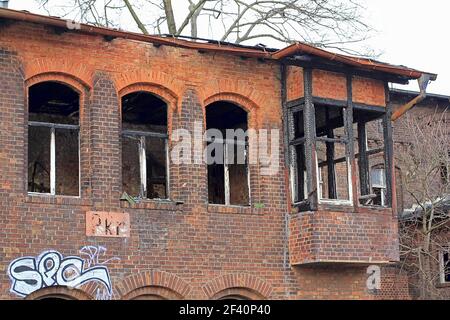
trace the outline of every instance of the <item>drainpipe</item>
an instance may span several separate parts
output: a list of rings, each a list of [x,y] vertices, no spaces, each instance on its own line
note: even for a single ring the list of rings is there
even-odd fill
[[[420,102],[425,99],[426,95],[426,89],[430,81],[432,75],[424,73],[418,80],[418,82],[420,90],[420,94],[416,97],[404,105],[400,107],[392,114],[391,119],[393,121],[397,120],[400,117],[410,109]]]
[[[0,0],[0,8],[8,8],[8,4],[9,0]]]

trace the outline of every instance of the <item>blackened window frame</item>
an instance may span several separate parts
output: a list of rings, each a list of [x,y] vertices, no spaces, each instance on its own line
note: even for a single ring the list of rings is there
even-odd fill
[[[81,198],[81,156],[80,125],[81,117],[78,115],[78,125],[72,124],[55,123],[40,121],[30,121],[30,88],[46,83],[57,83],[68,88],[78,95],[78,112],[80,115],[81,105],[81,93],[70,85],[64,82],[53,80],[45,80],[47,81],[37,82],[27,87],[27,136],[27,143],[30,143],[29,135],[30,127],[50,128],[50,151],[49,155],[50,159],[50,169],[49,180],[50,192],[43,192],[29,191],[28,182],[29,178],[27,173],[27,187],[26,185],[27,194],[31,196],[36,195],[50,196],[54,197],[57,196],[77,198]],[[56,130],[59,129],[75,131],[77,135],[78,161],[78,194],[74,195],[60,194],[56,192],[56,140]],[[29,164],[29,150],[27,153],[27,167]]]
[[[292,125],[290,121],[293,110],[303,110],[305,136],[300,142],[305,146],[306,190],[306,199],[297,203],[291,195],[293,207],[297,207],[299,211],[318,210],[319,205],[324,204],[332,205],[337,208],[351,206],[355,208],[364,206],[359,205],[360,191],[353,177],[356,173],[353,126],[353,108],[369,112],[374,110],[383,112],[383,133],[385,157],[384,162],[386,177],[386,208],[392,208],[394,194],[392,186],[393,160],[392,121],[391,123],[392,107],[390,102],[388,82],[384,80],[385,86],[385,106],[373,106],[354,102],[352,88],[353,73],[346,72],[347,100],[345,101],[314,97],[312,91],[312,71],[310,67],[303,66],[303,75],[304,97],[291,101],[287,101],[286,65],[282,64],[281,68],[282,78],[281,95],[283,108],[284,132],[285,151],[287,155],[285,159],[285,163],[289,169],[291,192],[295,192],[292,187],[291,167],[296,165],[293,161],[291,154],[292,134]],[[349,201],[324,201],[319,199],[318,188],[319,181],[317,166],[316,150],[315,111],[315,103],[325,103],[323,102],[345,107],[345,115],[344,124],[347,130],[347,140],[346,155],[349,160],[349,174],[351,178],[349,184]],[[366,168],[368,172],[371,168]]]
[[[121,101],[120,105],[121,107],[121,143],[122,157],[121,166],[122,180],[123,178],[123,150],[124,138],[131,138],[139,140],[138,145],[139,169],[139,193],[138,198],[145,200],[156,201],[170,201],[169,174],[169,149],[168,118],[169,107],[168,103],[157,95],[149,91],[142,90],[136,90],[128,93],[120,97]],[[123,115],[123,98],[134,93],[143,93],[151,95],[160,100],[165,104],[166,110],[166,126],[167,128],[166,133],[162,133],[154,131],[147,131],[123,129],[124,118]],[[147,173],[147,164],[146,141],[147,138],[153,138],[162,139],[164,142],[165,166],[165,198],[148,198],[147,182],[148,178]],[[129,195],[134,197],[136,195]],[[125,193],[125,190],[121,191]]]

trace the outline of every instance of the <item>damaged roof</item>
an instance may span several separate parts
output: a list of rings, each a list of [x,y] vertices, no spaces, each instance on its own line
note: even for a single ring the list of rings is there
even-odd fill
[[[438,75],[402,66],[389,64],[370,59],[356,57],[335,53],[315,47],[305,43],[297,42],[282,49],[273,49],[260,46],[244,46],[225,42],[210,40],[206,42],[190,41],[175,37],[169,36],[147,35],[104,27],[93,26],[86,24],[78,24],[69,31],[87,34],[99,35],[110,39],[119,38],[134,40],[152,43],[156,45],[163,45],[213,52],[217,52],[246,57],[259,58],[278,61],[285,61],[285,59],[299,55],[305,55],[317,57],[324,60],[337,63],[371,72],[378,72],[401,77],[405,79],[417,79],[426,74],[430,76],[430,80],[436,80]],[[56,17],[46,16],[23,11],[0,8],[0,19],[8,19],[41,24],[61,28],[68,29],[68,20],[63,19]]]

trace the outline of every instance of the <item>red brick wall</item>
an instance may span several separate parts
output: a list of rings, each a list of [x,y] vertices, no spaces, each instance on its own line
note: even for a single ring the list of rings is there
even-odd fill
[[[358,268],[333,268],[317,273],[289,266],[287,189],[282,140],[280,135],[280,175],[260,176],[258,166],[250,166],[251,195],[252,203],[262,204],[264,208],[242,208],[207,205],[207,177],[205,165],[170,165],[170,182],[171,198],[184,204],[146,201],[133,206],[119,201],[121,193],[120,97],[134,88],[144,88],[166,100],[169,108],[169,133],[178,127],[193,131],[194,121],[204,121],[204,108],[209,103],[222,99],[236,102],[249,112],[249,128],[281,128],[279,65],[254,60],[164,46],[156,47],[151,44],[118,39],[109,42],[100,37],[69,33],[57,34],[52,28],[26,23],[15,23],[2,27],[0,38],[0,193],[1,200],[0,219],[4,232],[0,240],[0,298],[17,298],[10,292],[11,282],[7,275],[7,267],[12,260],[25,256],[38,256],[43,250],[55,249],[65,256],[78,255],[82,245],[103,246],[108,250],[105,258],[119,257],[108,264],[116,299],[136,297],[139,293],[170,298],[218,298],[229,292],[247,293],[249,297],[272,298],[333,298],[339,295],[349,298],[365,298],[365,270]],[[81,143],[81,198],[38,196],[27,195],[26,184],[27,148],[27,118],[26,87],[32,83],[52,79],[70,84],[81,93],[80,139]],[[85,211],[125,212],[131,216],[130,238],[109,238],[89,237],[85,235]],[[92,297],[95,289],[91,284],[80,288]],[[322,280],[331,278],[342,279],[330,287]],[[320,288],[315,295],[311,290],[315,287]]]
[[[292,216],[290,222],[290,232],[289,243],[291,264],[302,264],[324,262],[343,262],[376,263],[394,261],[399,261],[398,252],[397,225],[396,218],[392,216],[392,210],[380,210],[365,208],[360,208],[359,212],[335,212],[329,211],[303,212]]]

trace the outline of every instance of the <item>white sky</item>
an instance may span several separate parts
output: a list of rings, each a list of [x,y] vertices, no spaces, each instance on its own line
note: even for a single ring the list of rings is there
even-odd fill
[[[367,8],[367,21],[376,31],[375,35],[364,44],[383,54],[377,59],[390,63],[404,65],[424,71],[438,73],[438,79],[429,85],[428,92],[450,95],[450,56],[447,50],[449,40],[450,28],[448,15],[450,11],[450,1],[436,0],[361,0]],[[40,11],[34,0],[10,0],[10,9],[25,10],[32,12],[46,14]],[[122,25],[123,29],[135,30],[135,24],[130,20],[130,26]],[[408,87],[400,86],[408,89],[417,90],[417,85],[414,81]]]

